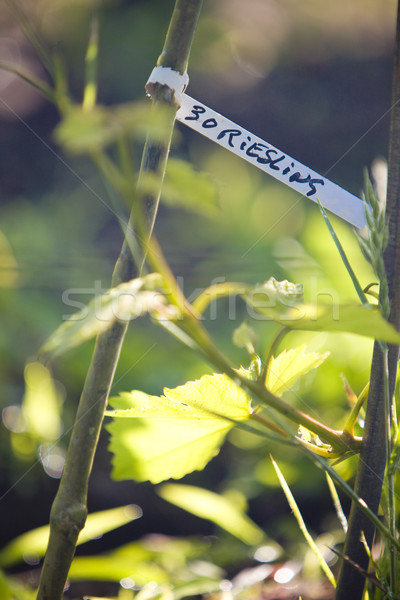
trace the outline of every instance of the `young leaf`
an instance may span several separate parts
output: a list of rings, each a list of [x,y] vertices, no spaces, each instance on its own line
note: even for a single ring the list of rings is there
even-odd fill
[[[38,445],[45,441],[49,442],[58,439],[62,431],[61,409],[62,397],[52,377],[51,373],[42,363],[33,361],[27,364],[24,371],[25,387],[25,391],[21,408],[21,415],[31,438],[36,441]]]
[[[149,105],[139,102],[126,104],[111,108],[97,105],[88,110],[80,106],[71,107],[64,118],[55,130],[56,141],[68,152],[76,155],[95,152],[106,147],[115,142],[123,135],[134,136],[141,139],[145,137],[147,133],[151,134],[152,139],[159,140],[164,139],[166,127],[171,117],[171,107],[158,107],[158,111],[151,111]]]
[[[170,158],[168,162],[167,169],[163,186],[162,198],[166,203],[211,216],[216,214],[217,200],[216,188],[209,176],[195,170],[190,164],[185,161]]]
[[[327,357],[330,353],[321,354],[314,352],[306,353],[306,344],[295,349],[285,350],[275,358],[272,359],[268,369],[266,381],[266,387],[275,395],[280,397],[286,391],[290,389],[293,385],[301,376],[318,367]]]
[[[234,331],[232,337],[233,344],[240,348],[245,348],[251,354],[255,354],[255,347],[257,340],[257,335],[253,328],[249,325],[247,321],[243,321]]]
[[[152,582],[160,585],[169,583],[170,579],[164,569],[153,561],[140,561],[136,562],[133,557],[125,556],[121,557],[112,552],[110,552],[104,555],[88,556],[78,556],[74,558],[68,576],[71,581],[112,581],[119,582],[125,578],[128,578],[134,581],[136,585],[141,587]]]
[[[247,294],[244,299],[256,312],[250,315],[258,319],[273,320],[289,328],[310,331],[343,332],[365,336],[385,342],[396,344],[400,344],[400,335],[391,324],[386,321],[377,306],[354,304],[308,303],[298,304],[282,311],[282,304],[274,305],[268,300],[263,302],[260,298],[256,299]]]
[[[195,470],[201,470],[218,452],[228,432],[233,426],[232,420],[244,421],[250,417],[250,397],[225,375],[204,375],[200,380],[187,383],[174,389],[165,389],[162,397],[149,396],[141,392],[122,393],[119,397],[110,399],[110,403],[116,410],[106,412],[115,419],[106,427],[111,434],[110,449],[113,454],[113,477],[118,480],[124,479],[147,480],[156,483],[171,478],[178,479]]]
[[[196,487],[187,485],[175,484],[165,484],[158,489],[158,493],[162,498],[199,517],[213,521],[217,525],[250,546],[265,542],[265,534],[252,520],[227,498],[211,491]]]
[[[151,274],[141,278],[135,279],[112,288],[105,293],[97,297],[59,326],[43,345],[40,351],[41,356],[56,355],[80,344],[109,328],[117,319],[122,322],[134,319],[143,314],[150,311],[156,311],[166,315],[167,309],[165,297],[155,289],[162,286],[159,274]]]
[[[72,154],[80,154],[88,152],[93,152],[106,147],[115,140],[120,132],[117,122],[111,116],[111,110],[101,106],[93,107],[91,111],[84,110],[81,106],[77,106],[70,109],[55,131],[55,137],[57,142],[68,152]]]
[[[134,581],[136,587],[142,587],[150,583],[151,589],[151,598],[163,598],[164,595],[154,588],[154,583],[159,585],[168,584],[168,591],[172,585],[174,590],[173,599],[177,600],[181,597],[179,593],[182,583],[186,586],[208,583],[208,593],[223,578],[224,572],[214,565],[211,571],[202,576],[191,569],[192,561],[203,558],[209,546],[206,542],[199,538],[171,538],[157,534],[147,536],[137,541],[128,543],[99,556],[83,556],[75,557],[69,572],[69,579],[74,580],[98,581],[105,580],[118,582],[124,578],[129,578]],[[144,588],[141,598],[148,597]],[[196,588],[193,595],[197,595]]]
[[[244,294],[244,298],[246,302],[257,310],[261,309],[261,312],[272,310],[272,309],[279,313],[283,312],[288,308],[293,307],[302,302],[303,298],[303,288],[301,284],[295,284],[286,280],[278,281],[272,277],[260,285],[256,286]]]
[[[0,552],[0,565],[4,568],[23,562],[25,556],[33,556],[41,558],[45,554],[48,542],[50,527],[47,525],[32,530],[19,536],[7,544]],[[142,514],[141,509],[135,505],[128,505],[90,514],[87,519],[84,529],[81,532],[77,543],[82,544],[134,520],[140,518]]]

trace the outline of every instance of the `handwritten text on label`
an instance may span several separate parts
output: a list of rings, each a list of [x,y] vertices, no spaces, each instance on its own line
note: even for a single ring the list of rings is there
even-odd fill
[[[243,130],[239,129],[222,129],[217,136],[217,141],[221,140],[226,137],[229,148],[238,149],[246,154],[250,159],[254,159],[257,163],[268,166],[272,170],[281,171],[283,176],[288,176],[289,183],[296,182],[309,185],[309,189],[305,195],[309,197],[313,196],[317,190],[316,186],[326,184],[322,178],[313,178],[309,172],[305,177],[298,170],[290,175],[289,174],[295,166],[295,162],[291,162],[289,167],[287,164],[287,156],[273,147],[261,142],[254,142],[251,136],[245,134]],[[203,106],[199,105],[194,105],[190,116],[185,117],[184,121],[196,121],[207,112]],[[201,121],[201,128],[208,129],[218,127],[218,121],[214,118],[208,118]],[[283,160],[283,164],[279,165]]]
[[[275,147],[185,94],[183,94],[182,104],[177,114],[177,119],[227,149],[276,178],[287,185],[316,202],[320,201],[323,206],[357,227],[361,228],[365,227],[365,218],[363,202],[355,196],[344,190],[326,178],[310,169]]]

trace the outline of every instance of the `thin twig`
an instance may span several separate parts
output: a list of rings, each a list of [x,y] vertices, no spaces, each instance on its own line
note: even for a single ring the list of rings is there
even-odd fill
[[[33,87],[47,99],[51,102],[55,102],[55,95],[53,89],[47,84],[39,79],[28,73],[18,68],[13,65],[0,61],[0,70],[6,71],[15,75]]]
[[[15,0],[5,0],[11,11],[15,17],[21,29],[36,52],[43,66],[51,78],[54,79],[54,64],[46,46],[37,30],[32,22],[32,20]]]

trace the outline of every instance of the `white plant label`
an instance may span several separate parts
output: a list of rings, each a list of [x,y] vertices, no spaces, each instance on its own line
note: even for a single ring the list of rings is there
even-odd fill
[[[361,199],[346,191],[323,176],[317,173],[270,144],[184,93],[181,100],[181,106],[177,113],[178,120],[228,150],[307,197],[316,202],[320,202],[323,207],[339,216],[354,226],[363,229],[366,223],[364,208],[364,204]]]

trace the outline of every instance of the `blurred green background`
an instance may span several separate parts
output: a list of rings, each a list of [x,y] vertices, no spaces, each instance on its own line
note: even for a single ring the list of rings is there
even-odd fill
[[[63,155],[52,134],[59,120],[55,109],[14,76],[0,72],[0,373],[1,377],[0,472],[1,544],[32,528],[46,523],[92,349],[90,343],[59,358],[51,366],[55,382],[37,364],[26,368],[45,339],[73,309],[62,301],[66,290],[85,303],[93,297],[93,289],[107,288],[123,237],[104,188],[89,160]],[[334,4],[319,0],[218,0],[206,0],[190,60],[188,93],[357,195],[362,191],[362,169],[387,155],[396,0],[337,0]],[[303,283],[306,299],[315,300],[327,294],[342,301],[357,298],[316,205],[178,124],[172,155],[189,161],[215,184],[220,211],[211,218],[162,204],[155,229],[171,266],[188,296],[219,279],[259,283],[271,277]],[[99,102],[108,105],[142,99],[146,81],[160,53],[174,2],[170,0],[108,0],[101,7],[99,74]],[[248,500],[252,518],[278,541],[297,536],[267,457],[271,448],[242,434],[233,433],[221,452],[204,471],[185,477],[185,482],[220,491],[236,489]],[[356,336],[293,333],[285,340],[291,346],[307,342],[312,350],[331,351],[330,358],[286,398],[330,425],[340,427],[348,406],[341,376],[343,372],[357,394],[368,380],[372,343]],[[110,481],[110,456],[107,451],[107,434],[103,431],[89,488],[89,510],[94,511],[129,503],[140,505],[144,516],[119,532],[109,533],[83,552],[98,551],[152,531],[177,535],[213,532],[212,525],[173,508],[156,495],[151,485]],[[145,317],[131,324],[116,375],[112,394],[137,388],[155,395],[211,370]],[[84,61],[90,14],[96,1],[37,0],[23,3],[49,46],[65,58],[70,86],[77,102],[82,96]],[[272,448],[314,529],[322,532],[332,511],[326,486],[319,472],[304,459],[285,447]],[[5,4],[0,17],[0,60],[12,62],[44,78],[41,67]],[[248,363],[247,354],[231,346],[232,331],[247,314],[243,305],[221,300],[205,324],[237,366]],[[332,217],[336,229],[363,286],[374,280],[363,260],[350,226]],[[263,349],[277,330],[269,323],[255,323]],[[340,465],[341,475],[351,478],[354,462]]]

